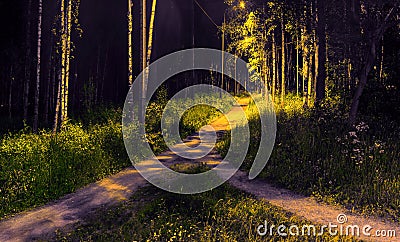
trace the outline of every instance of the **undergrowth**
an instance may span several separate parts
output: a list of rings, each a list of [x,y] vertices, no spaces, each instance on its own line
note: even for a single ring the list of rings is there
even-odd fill
[[[274,183],[307,195],[312,195],[322,201],[332,204],[339,204],[363,214],[384,216],[396,221],[400,220],[400,142],[398,138],[400,134],[400,130],[397,122],[384,116],[373,116],[362,114],[359,123],[354,127],[349,127],[347,123],[347,112],[338,99],[331,98],[326,101],[317,109],[308,109],[303,107],[302,100],[294,95],[289,95],[286,99],[285,108],[276,105],[277,121],[277,135],[274,149],[267,165],[260,176]],[[259,148],[260,132],[259,115],[252,103],[247,110],[251,132],[251,140],[248,154],[242,169],[249,169]],[[228,134],[217,146],[223,155],[229,146],[230,138]]]
[[[55,134],[48,130],[43,130],[36,134],[32,133],[30,128],[26,127],[18,132],[10,133],[4,136],[0,141],[0,217],[12,214],[41,205],[75,191],[79,188],[110,175],[116,173],[131,164],[126,153],[121,130],[122,109],[108,109],[101,108],[85,115],[78,121],[72,120]],[[151,104],[147,110],[146,123],[148,141],[155,153],[160,153],[166,149],[159,125],[164,104],[163,100],[157,100]],[[185,113],[181,121],[181,134],[187,135],[207,124],[214,118],[220,115],[219,111],[209,106],[194,107]],[[174,106],[179,107],[202,100],[206,102],[212,97],[199,97],[194,100],[189,99],[178,102]],[[226,100],[219,100],[220,105],[230,108],[230,102]]]

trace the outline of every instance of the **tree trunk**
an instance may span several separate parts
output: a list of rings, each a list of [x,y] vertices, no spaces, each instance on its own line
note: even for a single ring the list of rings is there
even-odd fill
[[[307,62],[308,56],[308,49],[306,43],[306,27],[304,26],[303,25],[301,39],[302,58],[302,74],[303,100],[303,105],[306,105],[307,99],[306,84],[307,79],[308,81],[308,60]]]
[[[60,96],[60,106],[59,108],[61,112],[61,122],[63,122],[65,114],[64,112],[65,106],[65,80],[66,74],[65,76],[66,68],[66,50],[67,46],[66,42],[67,40],[66,36],[67,32],[66,29],[65,4],[65,0],[61,0],[60,8],[61,18],[60,24],[61,32],[61,51],[60,49],[61,57],[61,72],[59,76],[60,78],[61,91]],[[58,117],[56,118],[57,122],[58,122]],[[54,125],[57,127],[58,123]]]
[[[297,34],[296,39],[296,91],[298,97],[299,95],[299,38]]]
[[[38,24],[37,51],[36,82],[35,95],[34,114],[33,131],[36,133],[38,130],[38,126],[39,106],[40,89],[41,65],[41,49],[42,21],[42,0],[39,0],[38,7]]]
[[[325,7],[324,0],[317,0],[317,45],[318,47],[316,51],[317,55],[316,59],[316,63],[318,63],[316,67],[317,76],[316,81],[316,100],[317,104],[325,98],[326,74],[326,38],[325,29],[326,25],[325,16]]]
[[[133,11],[132,9],[133,5],[132,0],[128,0],[128,79],[129,87],[131,87],[133,83],[133,38]]]
[[[383,83],[384,65],[384,56],[385,52],[384,43],[384,37],[382,37],[381,53],[379,54],[381,55],[380,58],[379,77],[379,80],[383,85],[384,81]]]
[[[273,74],[272,83],[272,97],[274,103],[275,101],[276,83],[277,79],[276,56],[276,48],[275,35],[273,31],[272,36],[272,70]]]
[[[30,83],[31,73],[31,21],[31,16],[32,0],[28,0],[28,10],[27,15],[28,21],[27,25],[26,38],[26,46],[25,67],[25,79],[24,86],[23,105],[23,118],[26,122],[28,117],[29,96]]]
[[[142,72],[143,72],[145,71],[147,62],[146,60],[147,56],[147,1],[145,0],[141,0],[141,12],[142,16],[141,21],[141,52]],[[141,93],[139,105],[139,122],[143,124],[145,120],[145,112],[144,102],[146,98],[146,94],[144,90],[146,85],[146,78],[144,73],[143,73],[141,82]]]
[[[60,76],[58,84],[57,97],[55,109],[55,113],[53,129],[53,133],[56,133],[58,128],[59,118],[60,114],[61,102],[62,96],[61,98],[62,93],[61,95],[62,84],[61,82],[61,78]]]
[[[145,85],[143,89],[143,90],[146,94],[147,90],[147,86],[149,75],[149,68],[151,59],[153,44],[154,26],[155,16],[156,12],[157,0],[153,0],[152,4],[152,8],[150,21],[149,30],[148,42],[147,51],[146,64],[145,81]]]
[[[69,89],[70,69],[71,41],[72,18],[72,0],[68,0],[67,15],[66,38],[66,54],[65,75],[65,91],[64,110],[63,123],[67,121],[68,119],[68,115]]]
[[[374,38],[371,42],[370,47],[369,54],[365,64],[360,74],[359,79],[359,84],[354,95],[349,117],[349,123],[350,125],[354,125],[355,123],[359,105],[360,98],[367,83],[368,76],[373,66],[376,56],[376,41]]]
[[[312,92],[313,88],[312,89],[313,83],[313,76],[312,69],[313,57],[315,57],[311,54],[310,53],[309,59],[307,65],[308,65],[307,70],[308,77],[307,92],[307,106],[310,107],[311,105],[312,96]]]
[[[283,18],[283,14],[282,16],[281,24],[282,40],[282,49],[281,72],[282,73],[281,76],[281,104],[283,107],[284,103],[286,89],[286,85],[285,81],[286,77],[286,59],[285,34],[285,27]]]
[[[369,52],[367,56],[366,61],[360,73],[359,79],[359,83],[356,89],[353,99],[349,116],[349,124],[353,126],[355,124],[359,106],[360,98],[367,83],[368,76],[373,66],[377,56],[376,52],[376,48],[377,44],[384,34],[387,27],[387,23],[389,19],[392,15],[394,11],[398,6],[396,5],[390,9],[384,20],[380,26],[372,33],[370,43]]]

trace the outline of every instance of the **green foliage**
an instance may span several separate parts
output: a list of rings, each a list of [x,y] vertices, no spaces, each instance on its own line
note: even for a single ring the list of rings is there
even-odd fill
[[[21,211],[47,202],[53,199],[74,191],[78,188],[96,181],[129,165],[120,132],[121,124],[111,122],[101,125],[96,125],[87,130],[79,124],[68,124],[56,135],[43,130],[40,134],[33,134],[25,129],[16,134],[10,134],[3,139],[0,144],[0,197],[1,201],[0,216]]]
[[[396,122],[387,118],[375,118],[365,115],[363,117],[364,122],[360,122],[356,127],[348,129],[346,112],[337,98],[332,97],[321,105],[320,109],[313,109],[305,110],[301,108],[299,100],[293,96],[289,96],[286,101],[287,106],[283,108],[277,108],[277,136],[274,149],[270,159],[261,176],[273,182],[299,192],[316,197],[327,202],[343,205],[350,209],[355,209],[362,213],[388,216],[395,220],[400,219],[400,165],[398,161],[400,152],[400,143],[398,139],[400,131]],[[251,104],[247,111],[250,119],[249,123],[251,131],[251,144],[243,167],[249,169],[258,150],[260,136],[258,112]],[[224,154],[229,146],[229,135],[217,146]]]
[[[43,204],[72,192],[81,187],[115,173],[131,164],[126,153],[121,131],[122,127],[121,123],[122,111],[118,109],[101,107],[81,116],[81,122],[72,121],[64,126],[58,133],[54,134],[49,131],[42,131],[38,134],[33,134],[28,126],[16,134],[7,134],[0,142],[0,204],[0,217],[28,209]],[[147,138],[155,153],[159,153],[167,149],[160,128],[162,114],[166,101],[166,91],[158,95],[158,102],[151,103],[147,109],[146,118]],[[221,113],[216,109],[209,106],[196,106],[184,114],[181,123],[181,134],[186,136],[204,126]],[[211,103],[212,98],[199,96],[194,100],[190,99],[177,102],[172,106],[176,108],[183,108],[188,104],[200,102]],[[231,105],[227,99],[216,100],[216,105],[230,109]]]
[[[330,236],[326,234],[317,237],[309,236],[299,236],[279,237],[275,231],[275,235],[262,237],[257,234],[257,227],[266,221],[269,225],[273,224],[277,226],[282,224],[288,227],[292,225],[302,226],[310,223],[283,210],[241,192],[226,185],[224,185],[212,191],[196,195],[178,195],[165,192],[153,187],[144,188],[137,192],[128,202],[113,208],[105,210],[99,210],[86,225],[80,226],[70,233],[57,232],[56,241],[184,241],[304,241],[355,241],[348,237]]]

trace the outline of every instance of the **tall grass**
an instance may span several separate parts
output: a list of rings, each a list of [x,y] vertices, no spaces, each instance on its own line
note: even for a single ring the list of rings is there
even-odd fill
[[[336,99],[325,103],[320,109],[303,109],[301,99],[289,95],[284,108],[276,107],[278,125],[276,143],[270,159],[261,176],[277,184],[308,195],[312,195],[326,202],[343,205],[350,209],[354,209],[362,213],[386,216],[398,221],[400,217],[400,144],[399,136],[400,132],[398,126],[394,121],[381,117],[362,116],[362,121],[356,127],[350,128],[347,123],[345,110]],[[251,132],[251,145],[243,168],[249,169],[257,151],[260,132],[258,113],[251,104],[247,111]],[[228,147],[227,137],[219,146],[223,154]]]
[[[106,124],[93,126],[86,130],[79,124],[68,124],[56,136],[48,131],[43,131],[39,134],[34,134],[24,130],[18,133],[9,135],[2,140],[0,144],[0,196],[1,201],[0,216],[20,211],[40,204],[74,191],[78,188],[89,183],[94,182],[129,165],[123,146],[120,124],[111,121]]]
[[[22,211],[40,205],[74,191],[79,188],[117,172],[131,164],[126,153],[122,135],[122,126],[120,121],[122,116],[121,109],[100,109],[96,112],[92,112],[81,119],[85,122],[72,121],[54,135],[49,131],[44,130],[37,134],[33,134],[28,127],[16,133],[11,133],[5,136],[0,142],[0,217]],[[153,102],[147,110],[147,128],[148,140],[154,151],[158,153],[166,149],[159,125],[163,108],[163,102]],[[220,114],[217,110],[209,106],[204,106],[193,108],[185,113],[181,121],[181,133],[186,135],[209,123],[212,119]],[[183,100],[175,106],[184,106],[185,102],[195,102],[206,97],[197,97],[199,100]],[[229,101],[219,100],[221,105],[229,107]]]

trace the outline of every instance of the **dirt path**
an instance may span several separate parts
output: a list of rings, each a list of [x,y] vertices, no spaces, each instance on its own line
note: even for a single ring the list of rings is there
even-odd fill
[[[107,206],[126,200],[138,189],[149,184],[132,168],[128,168],[115,175],[93,184],[87,186],[57,201],[39,208],[19,214],[12,218],[0,222],[0,241],[29,241],[41,238],[45,234],[53,233],[57,229],[71,226],[77,222],[83,220],[86,216],[100,207]],[[368,225],[374,228],[370,233],[375,233],[375,229],[386,230],[396,229],[398,239],[381,238],[361,236],[362,239],[376,241],[400,241],[400,228],[399,224],[388,223],[375,218],[364,218],[334,207],[317,203],[314,199],[298,195],[288,190],[276,188],[260,180],[249,181],[246,173],[240,171],[228,181],[233,186],[256,196],[265,201],[301,216],[314,223],[325,225],[330,223],[337,224],[337,215],[342,214],[347,214],[348,224],[363,226]],[[158,158],[168,166],[179,163],[194,163],[178,157],[173,152],[164,152]],[[230,128],[226,118],[219,118],[211,124],[217,132],[221,134]],[[217,165],[222,158],[214,151],[195,163],[204,162],[211,166]],[[186,140],[189,146],[199,144],[199,139],[196,134]],[[228,115],[234,115],[241,107],[236,105]],[[245,105],[248,100],[241,100],[241,105]]]

